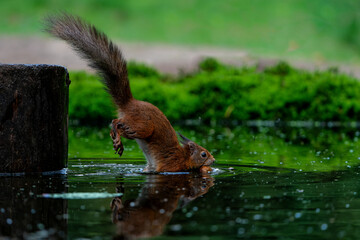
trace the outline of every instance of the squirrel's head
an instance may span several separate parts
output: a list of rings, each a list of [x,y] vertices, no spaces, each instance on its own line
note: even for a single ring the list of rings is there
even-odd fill
[[[200,168],[204,166],[210,166],[215,160],[215,158],[211,155],[209,151],[194,142],[182,135],[183,134],[178,133],[181,138],[181,143],[183,144],[184,148],[190,150],[186,152],[188,152],[190,156],[188,156],[193,166],[193,168]]]

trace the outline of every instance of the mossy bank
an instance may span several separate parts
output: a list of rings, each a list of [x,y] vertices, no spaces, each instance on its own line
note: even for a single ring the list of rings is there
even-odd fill
[[[284,121],[295,120],[336,121],[358,121],[360,117],[360,82],[355,78],[338,73],[335,68],[320,72],[309,72],[295,69],[283,62],[262,72],[257,72],[255,68],[237,68],[223,65],[213,59],[208,59],[200,63],[198,72],[190,75],[173,78],[162,75],[155,70],[145,65],[133,63],[128,64],[130,82],[132,91],[135,98],[150,102],[163,111],[170,121],[183,121],[187,119],[200,119],[205,123],[215,120],[219,121],[226,120],[280,120]],[[84,72],[71,72],[70,77],[72,81],[70,88],[70,103],[69,107],[70,119],[83,124],[105,124],[116,117],[116,109],[98,77]]]

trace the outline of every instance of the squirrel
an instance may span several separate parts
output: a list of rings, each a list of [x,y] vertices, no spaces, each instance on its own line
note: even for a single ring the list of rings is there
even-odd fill
[[[118,119],[112,120],[110,135],[112,138],[115,152],[121,157],[124,150],[121,137],[129,139],[135,139],[145,155],[147,162],[144,172],[175,172],[193,170],[199,170],[203,172],[211,171],[211,165],[215,160],[209,151],[184,136],[179,133],[182,145],[180,145],[175,131],[166,116],[155,106],[150,103],[138,100],[133,97],[130,87],[127,70],[126,62],[119,48],[109,40],[107,36],[92,25],[75,16],[63,13],[58,16],[48,16],[45,20],[45,31],[56,37],[66,41],[78,52],[101,77],[106,89],[117,106],[118,114]]]

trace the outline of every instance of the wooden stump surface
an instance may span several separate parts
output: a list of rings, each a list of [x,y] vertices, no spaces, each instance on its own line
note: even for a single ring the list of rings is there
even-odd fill
[[[39,172],[59,170],[65,167],[67,163],[68,145],[68,119],[69,79],[67,69],[61,66],[49,65],[28,65],[18,64],[14,65],[0,64],[0,173],[35,172]]]

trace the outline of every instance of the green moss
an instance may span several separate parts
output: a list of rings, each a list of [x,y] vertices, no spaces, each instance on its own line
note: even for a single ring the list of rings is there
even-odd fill
[[[146,65],[141,63],[137,63],[132,61],[130,61],[127,65],[128,74],[133,77],[142,77],[147,78],[151,77],[158,78],[160,77],[160,75],[157,70]]]
[[[322,72],[309,72],[297,70],[283,62],[274,67],[266,69],[262,74],[251,68],[236,68],[223,65],[213,59],[208,59],[200,64],[200,69],[198,73],[171,81],[167,80],[155,70],[146,66],[133,63],[129,64],[129,76],[131,84],[131,88],[135,98],[150,102],[163,111],[170,121],[181,121],[187,119],[201,119],[207,122],[214,120],[251,120],[255,119],[272,120],[306,120],[329,121],[357,121],[360,117],[360,82],[352,77],[340,74],[332,69]],[[70,118],[79,120],[83,123],[92,122],[108,122],[115,117],[115,108],[106,92],[97,77],[81,72],[75,72],[70,75],[72,82],[70,90]]]
[[[71,81],[69,93],[70,94],[69,101],[69,116],[71,120],[79,120],[83,124],[99,124],[110,119],[114,118],[116,115],[115,107],[109,95],[101,82],[99,77],[83,72],[75,72],[70,74]]]

